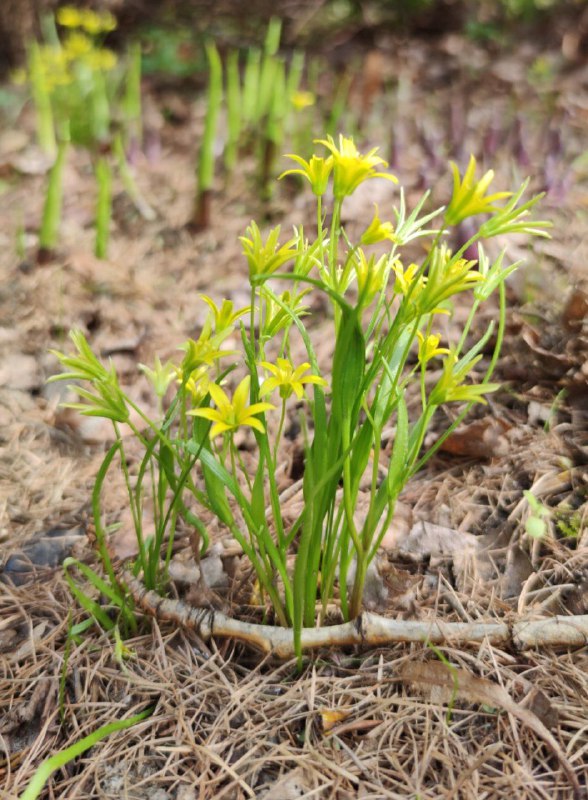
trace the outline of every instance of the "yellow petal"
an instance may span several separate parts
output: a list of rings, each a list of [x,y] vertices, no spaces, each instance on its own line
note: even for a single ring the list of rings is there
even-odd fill
[[[246,425],[256,429],[261,433],[265,433],[265,429],[262,423],[256,418],[252,417],[253,418],[248,419],[241,424]]]

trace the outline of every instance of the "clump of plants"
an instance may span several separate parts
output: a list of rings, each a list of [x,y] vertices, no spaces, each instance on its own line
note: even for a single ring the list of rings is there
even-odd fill
[[[139,193],[125,157],[125,148],[129,136],[140,137],[141,100],[140,95],[140,51],[134,47],[125,58],[121,59],[103,43],[104,37],[116,27],[116,18],[110,13],[64,6],[57,11],[54,19],[48,20],[47,43],[33,42],[29,44],[27,71],[19,77],[28,83],[36,110],[38,143],[55,160],[49,172],[40,235],[40,253],[51,252],[58,244],[63,190],[63,172],[68,149],[71,145],[85,148],[91,155],[97,187],[95,254],[104,259],[107,253],[111,215],[112,160],[116,163],[125,187],[142,212],[149,217],[154,215]]]
[[[539,196],[524,199],[527,181],[515,192],[489,192],[493,171],[477,178],[473,156],[463,174],[452,163],[453,189],[447,206],[424,212],[429,192],[409,211],[402,188],[392,219],[383,219],[376,206],[371,222],[354,242],[342,222],[342,208],[362,183],[378,179],[397,183],[375,148],[363,154],[351,138],[316,140],[322,151],[307,161],[295,154],[287,157],[295,163],[282,175],[295,174],[308,182],[316,200],[316,229],[297,227],[285,241],[279,226],[264,233],[253,220],[240,240],[249,271],[250,301],[245,309],[203,297],[210,311],[199,337],[182,343],[180,360],[142,367],[160,401],[160,416],[152,419],[125,394],[113,366],[100,363],[80,331],[71,332],[76,354],[55,353],[66,371],[51,380],[76,380],[81,402],[70,404],[84,414],[111,418],[116,436],[98,477],[94,498],[98,545],[115,605],[132,615],[128,598],[112,567],[100,518],[100,488],[117,454],[127,483],[139,550],[133,572],[141,575],[147,588],[163,591],[175,532],[180,521],[199,534],[202,553],[208,547],[208,532],[201,512],[212,513],[239,544],[255,572],[261,602],[278,625],[291,628],[299,657],[301,629],[325,622],[329,606],[336,601],[346,621],[360,613],[368,569],[393,518],[399,493],[473,406],[500,387],[490,380],[500,353],[505,323],[505,280],[519,265],[508,261],[505,249],[493,260],[483,247],[488,240],[519,234],[546,236],[547,222],[529,219]],[[292,524],[285,523],[276,481],[288,413],[297,413],[304,443],[303,509]],[[312,292],[322,295],[333,310],[330,318],[321,320],[320,337],[329,323],[334,347],[331,363],[319,363],[313,341],[315,324],[309,298]],[[440,319],[452,315],[457,296],[470,303],[469,314],[458,339],[442,342]],[[479,340],[471,343],[472,326],[480,308],[497,291],[500,311]],[[457,405],[453,420],[430,448],[424,448],[426,433],[441,406]],[[131,475],[120,426],[127,424],[143,447],[144,457]],[[447,244],[453,228],[469,218],[476,223],[472,237],[453,253]],[[146,539],[142,525],[144,503],[149,496],[154,508],[155,535]],[[405,258],[405,247],[420,238],[426,246],[419,261]],[[236,439],[245,433],[256,458],[245,461]],[[357,514],[359,492],[367,487],[369,503],[363,518]],[[468,261],[463,254],[476,243],[480,259]],[[410,414],[407,397],[415,392],[420,402]],[[390,450],[384,447],[384,431],[394,430]],[[143,421],[135,425],[131,410]]]

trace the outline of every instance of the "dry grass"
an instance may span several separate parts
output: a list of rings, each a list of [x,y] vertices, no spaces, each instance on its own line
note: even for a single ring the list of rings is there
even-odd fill
[[[369,653],[331,653],[310,661],[299,676],[292,662],[280,665],[251,662],[245,653],[229,647],[208,649],[193,635],[154,624],[151,631],[126,643],[133,655],[122,664],[115,659],[111,642],[94,634],[72,649],[68,663],[63,726],[59,718],[58,696],[70,601],[64,586],[58,583],[5,591],[2,598],[2,636],[15,627],[21,633],[3,659],[0,689],[5,711],[1,729],[3,798],[14,798],[22,791],[39,761],[104,724],[154,705],[154,715],[126,732],[113,735],[54,776],[45,797],[83,800],[93,798],[258,798],[287,798],[296,782],[304,788],[304,797],[338,798],[519,798],[524,799],[571,798],[571,787],[557,760],[538,737],[512,715],[458,699],[451,705],[410,686],[411,665],[437,659],[435,654],[422,645],[390,647]],[[500,684],[516,700],[540,716],[556,738],[583,787],[588,781],[588,653],[528,653],[521,657],[484,645],[468,650],[441,649],[444,657],[460,668]],[[327,712],[340,713],[332,728]],[[274,784],[285,776],[291,780],[280,788]]]

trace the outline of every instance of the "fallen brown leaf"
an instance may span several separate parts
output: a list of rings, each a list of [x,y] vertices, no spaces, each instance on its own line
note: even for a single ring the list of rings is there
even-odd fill
[[[508,453],[510,444],[506,434],[511,427],[508,423],[503,420],[488,417],[457,428],[443,443],[440,449],[454,455],[478,458],[491,458]]]

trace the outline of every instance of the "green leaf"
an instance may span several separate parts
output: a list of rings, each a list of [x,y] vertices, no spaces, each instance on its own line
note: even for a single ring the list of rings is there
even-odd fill
[[[72,558],[67,558],[63,564],[65,577],[72,593],[79,603],[81,607],[93,617],[103,630],[108,631],[112,630],[116,623],[111,619],[102,606],[86,594],[77,584],[69,572],[69,566],[75,566],[83,572],[93,586],[100,592],[103,588],[110,592],[110,587],[108,587],[100,576],[88,567],[77,560]],[[124,598],[117,597],[116,606],[121,607],[124,603]]]
[[[357,311],[342,308],[340,323],[333,359],[332,382],[332,414],[337,419],[351,421],[357,414],[359,409],[358,398],[363,382],[366,358],[366,346]]]
[[[251,509],[253,518],[257,526],[261,527],[266,525],[265,512],[265,466],[266,462],[262,452],[260,457],[253,484],[251,499]]]
[[[409,423],[408,412],[404,395],[400,395],[398,401],[397,420],[396,431],[390,463],[388,470],[387,480],[390,496],[397,497],[404,485],[408,477],[407,463],[407,459],[409,448]]]
[[[375,437],[380,437],[380,431],[374,431],[372,420],[368,417],[363,423],[357,436],[353,444],[351,458],[351,472],[353,480],[352,487],[352,493],[355,494],[368,463],[370,455],[372,451]]]
[[[51,775],[84,753],[100,741],[115,732],[129,728],[152,714],[155,708],[149,708],[129,718],[113,722],[101,727],[70,746],[56,753],[43,761],[36,771],[27,787],[21,796],[19,800],[35,800],[39,797]]]

